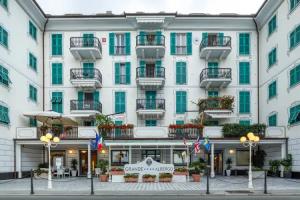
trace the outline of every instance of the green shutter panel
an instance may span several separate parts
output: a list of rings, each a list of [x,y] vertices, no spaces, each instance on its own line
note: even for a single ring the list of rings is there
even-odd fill
[[[187,99],[186,92],[182,92],[182,106],[181,110],[182,108],[182,113],[185,113],[187,109]]]
[[[144,60],[141,60],[140,63],[140,68],[139,77],[145,77],[146,73],[145,74],[146,68],[146,64]]]
[[[223,42],[224,38],[224,33],[218,33],[218,45],[220,46],[224,46],[223,43],[224,45],[224,40]]]
[[[171,34],[170,32],[170,47],[171,53],[170,51],[171,55],[175,55],[176,53],[176,33],[172,32]]]
[[[52,44],[51,42],[52,46],[52,55],[56,55],[56,48],[55,50],[56,44],[55,45],[56,41],[56,35],[53,34],[52,37]]]
[[[162,67],[161,69],[162,61],[161,60],[157,60],[155,63],[155,76],[153,77],[162,77],[163,73],[162,75]]]
[[[162,45],[162,35],[161,31],[156,31],[156,44],[158,45]]]
[[[186,78],[187,80],[187,75],[186,70],[187,72],[186,66],[186,62],[182,62],[181,71],[182,76],[181,74],[182,79],[181,77],[181,82],[182,84],[186,84],[187,82]]]
[[[83,46],[86,47],[93,47],[94,45],[94,41],[93,37],[94,39],[94,34],[83,34]]]
[[[116,128],[115,131],[115,137],[120,136],[121,136],[122,132],[123,131],[119,128]],[[120,126],[124,123],[121,121],[115,121],[114,125],[115,124],[116,126]]]
[[[94,78],[94,63],[83,63],[83,77],[86,78]]]
[[[205,46],[209,45],[208,44],[208,33],[207,32],[203,32],[202,35],[202,44]]]
[[[125,35],[126,49],[126,55],[130,55],[131,53],[131,46],[130,41],[131,43],[130,38],[130,32],[126,32]]]
[[[58,54],[58,55],[62,55],[62,35],[60,34],[58,34],[57,42]]]
[[[188,32],[186,36],[187,36],[187,55],[192,55],[192,33],[190,32]]]
[[[131,80],[131,69],[130,64],[131,66],[130,62],[126,62],[125,65],[126,70],[125,68],[126,74],[126,84],[130,84]]]
[[[78,91],[78,109],[81,110],[83,109],[84,99],[84,93],[82,91]]]
[[[140,34],[139,39],[139,44],[141,45],[145,45],[146,37],[146,33],[144,31],[140,31],[139,36]]]
[[[120,63],[115,63],[115,84],[120,84]]]
[[[181,73],[180,75],[181,69],[180,70],[181,67],[181,62],[176,62],[176,84],[180,84],[181,80]]]
[[[120,100],[119,95],[121,93],[117,92],[115,94],[115,113],[119,113],[120,112],[119,110],[119,106],[120,102],[119,104],[119,98]]]
[[[115,53],[115,44],[114,46],[115,38],[115,34],[113,33],[109,33],[109,55],[114,55]]]
[[[99,102],[99,98],[100,96],[99,91],[94,91],[93,95],[93,99],[95,102]]]

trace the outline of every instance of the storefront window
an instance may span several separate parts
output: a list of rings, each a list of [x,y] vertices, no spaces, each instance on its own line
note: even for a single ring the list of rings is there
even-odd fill
[[[189,158],[187,154],[186,150],[174,150],[173,153],[173,159],[174,165],[180,165],[178,166],[186,165],[187,163],[187,161]]]
[[[154,160],[158,162],[162,161],[161,160],[161,154],[160,150],[143,150],[142,153],[142,158],[143,160],[147,158],[148,157],[150,157]]]
[[[236,153],[236,165],[239,166],[245,166],[249,165],[249,151],[245,150],[237,150]]]
[[[123,165],[129,163],[129,155],[128,150],[112,150],[111,153],[112,165]]]

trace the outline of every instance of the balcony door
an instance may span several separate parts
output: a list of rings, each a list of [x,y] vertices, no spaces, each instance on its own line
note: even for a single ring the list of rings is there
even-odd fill
[[[93,47],[94,45],[94,34],[83,34],[83,46],[86,47]]]
[[[78,94],[78,109],[81,110],[92,110],[97,109],[97,104],[96,104],[99,100],[99,93],[98,91],[92,92],[85,92],[79,91]]]
[[[83,78],[86,79],[94,78],[94,63],[83,63]]]
[[[208,78],[218,78],[218,70],[219,72],[218,67],[218,63],[216,62],[209,62],[208,65]]]
[[[147,63],[146,66],[146,77],[151,77],[152,79],[155,75],[155,64],[153,63]]]
[[[146,109],[155,109],[156,107],[156,91],[146,91]]]

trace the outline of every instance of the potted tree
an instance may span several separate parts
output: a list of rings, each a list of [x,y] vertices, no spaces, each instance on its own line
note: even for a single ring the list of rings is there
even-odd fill
[[[228,159],[227,157],[226,163],[227,167],[226,168],[226,176],[230,176],[231,175],[231,171],[232,165],[231,167],[232,163],[232,159],[229,157]]]
[[[107,171],[108,161],[103,159],[100,159],[97,163],[97,168],[100,168],[100,173],[99,180],[102,182],[108,182],[108,176]]]
[[[287,178],[291,178],[292,176],[291,172],[292,160],[292,155],[290,154],[288,154],[287,158],[282,160],[281,161],[281,165],[283,166],[284,170],[284,177]]]
[[[203,177],[205,166],[205,162],[204,160],[200,158],[198,161],[195,161],[191,163],[191,167],[192,169],[190,171],[192,175],[193,181],[196,182],[200,182],[201,175],[201,173]]]
[[[166,182],[164,183],[168,182],[171,182],[172,180],[173,175],[170,173],[160,173],[159,176],[159,182]]]
[[[130,183],[134,183],[138,182],[138,174],[125,174],[124,176],[125,182]]]
[[[72,168],[71,173],[73,177],[77,176],[77,165],[78,163],[77,159],[72,159],[71,162],[71,170]]]
[[[280,160],[270,160],[269,163],[270,168],[269,171],[272,177],[273,176],[279,176],[279,170],[280,164]]]
[[[157,175],[146,174],[145,173],[142,177],[143,182],[148,183],[155,182],[156,176]]]

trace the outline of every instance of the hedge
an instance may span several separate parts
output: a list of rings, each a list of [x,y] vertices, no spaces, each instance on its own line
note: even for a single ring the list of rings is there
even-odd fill
[[[246,133],[252,132],[256,135],[259,135],[262,139],[265,135],[266,125],[264,124],[243,125],[238,124],[224,124],[223,127],[223,136],[226,137],[240,137],[245,136],[248,134]]]

